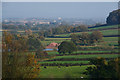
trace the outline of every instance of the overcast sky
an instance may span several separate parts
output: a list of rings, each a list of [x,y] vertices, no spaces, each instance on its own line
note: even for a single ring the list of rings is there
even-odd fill
[[[109,12],[110,12],[117,9],[118,7],[118,3],[116,2],[3,2],[2,5],[2,12],[3,18],[21,18],[38,17],[56,17],[71,18],[75,17],[84,18],[106,18],[108,16]]]

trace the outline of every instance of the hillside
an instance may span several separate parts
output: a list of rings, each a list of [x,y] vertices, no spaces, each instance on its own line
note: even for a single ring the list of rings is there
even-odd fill
[[[107,36],[111,37],[109,35],[113,36],[114,35],[120,35],[118,33],[120,29],[119,30],[120,26],[118,25],[114,25],[110,26],[106,26],[96,27],[91,28],[93,27],[87,29],[89,30],[88,31],[84,31],[88,33],[92,33],[92,31],[98,31],[98,30],[102,32],[103,34],[103,36]],[[70,37],[71,34],[80,34],[84,32],[75,32],[74,33],[64,34],[57,35],[51,36],[55,38],[55,37],[58,38],[65,38],[66,36],[66,38]]]

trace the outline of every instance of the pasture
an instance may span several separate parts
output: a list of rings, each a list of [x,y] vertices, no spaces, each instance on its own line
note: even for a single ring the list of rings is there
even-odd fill
[[[98,30],[105,29],[116,28],[120,28],[120,26],[118,25],[111,25],[109,26],[104,26],[92,28],[89,28],[89,30]]]
[[[93,65],[87,65],[85,66],[68,66],[70,67],[61,66],[59,69],[58,66],[48,66],[45,68],[42,66],[40,67],[41,71],[39,75],[41,79],[42,78],[79,78],[83,77],[84,78],[88,78],[89,76],[82,73],[86,71],[85,69],[90,66],[95,66]]]
[[[65,55],[58,55],[60,54],[56,51],[47,51],[48,55],[53,56],[55,56],[44,60],[40,61],[37,62],[41,64],[41,71],[39,76],[42,78],[68,78],[66,77],[73,78],[78,78],[82,77],[86,78],[90,77],[88,75],[84,75],[83,73],[88,66],[93,66],[95,65],[90,65],[89,60],[90,59],[102,57],[102,58],[106,58],[107,60],[114,59],[118,57],[118,41],[119,37],[104,37],[103,38],[102,42],[96,43],[96,45],[92,46],[77,46],[78,48],[79,49],[71,54],[65,53]],[[100,30],[103,34],[104,36],[107,35],[118,35],[118,25],[114,25],[110,26],[105,26],[93,28],[89,28],[88,30],[90,30],[86,32],[90,33],[88,34],[92,33],[92,30]],[[63,41],[70,41],[71,38],[45,38],[45,41],[40,41],[42,42],[44,46],[46,46],[53,42],[60,43]],[[70,33],[68,34],[64,34],[56,35],[54,36],[63,37],[69,37],[69,36],[74,33]],[[80,34],[84,32],[82,32],[77,32],[73,34]],[[46,66],[46,68],[43,67]],[[65,66],[68,65],[70,66]]]
[[[79,51],[76,51],[71,54],[75,54],[84,53],[82,54],[91,53],[99,53],[97,54],[102,53],[111,53],[113,51],[104,51],[94,50],[96,51],[91,50],[87,51],[83,50]],[[47,51],[48,55],[56,55],[60,53],[56,51]],[[67,54],[69,53],[64,53]],[[117,51],[116,50],[116,52],[117,52]]]
[[[109,35],[118,35],[118,31],[120,30],[117,29],[110,29],[106,30],[100,30],[100,33],[101,31],[104,36]],[[64,34],[56,35],[54,36],[61,37],[68,37],[72,34],[75,34],[79,35],[83,33],[84,32],[76,32],[74,33]],[[89,33],[89,34],[93,32],[94,31],[88,31],[85,33]]]
[[[118,56],[118,54],[97,54],[95,55],[69,55],[61,56],[57,56],[54,58],[53,59],[68,58],[95,58],[99,57],[108,58],[117,58]]]

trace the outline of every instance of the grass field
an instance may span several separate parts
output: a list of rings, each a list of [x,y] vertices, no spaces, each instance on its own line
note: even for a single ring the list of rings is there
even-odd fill
[[[72,38],[45,38],[45,41],[41,41],[41,43],[45,46],[49,45],[49,44],[54,42],[57,43],[61,43],[63,41],[68,41]]]
[[[81,55],[67,55],[59,56],[55,56],[56,54],[60,54],[56,51],[47,51],[48,55],[54,55],[54,57],[49,58],[38,63],[45,64],[66,64],[64,65],[69,64],[78,64],[78,65],[83,63],[84,64],[88,64],[84,66],[83,65],[81,66],[68,66],[70,67],[61,66],[59,69],[59,67],[55,65],[53,66],[49,66],[51,65],[45,66],[48,68],[44,68],[42,65],[41,68],[40,77],[43,78],[67,78],[65,77],[74,78],[78,78],[82,77],[86,78],[89,77],[89,76],[82,74],[88,66],[94,66],[92,65],[88,65],[89,63],[89,59],[94,58],[100,57],[107,58],[117,58],[118,56],[118,54],[100,54],[101,53],[105,53],[118,52],[118,49],[113,49],[117,47],[118,47],[118,37],[103,37],[103,41],[99,43],[97,43],[97,46],[81,46],[79,47],[91,49],[89,50],[85,50],[87,51],[80,50],[76,52],[74,52],[71,54],[84,53]],[[112,25],[114,26],[106,26],[94,28],[92,28],[88,29],[91,30],[95,29],[94,30],[102,29],[106,29],[108,30],[100,30],[103,34],[104,35],[118,35],[118,29],[107,29],[108,28],[115,28],[119,27],[116,25]],[[48,45],[53,42],[60,43],[63,41],[68,41],[71,39],[69,38],[45,38],[45,41],[42,41],[42,42],[45,46]],[[97,50],[97,48],[94,49],[94,47],[112,47],[108,50]],[[55,35],[56,36],[64,37],[68,37],[73,33],[71,33],[67,34]],[[83,32],[77,32],[74,34],[80,34]],[[94,54],[85,54],[87,53],[96,53]],[[90,33],[92,33],[92,31],[87,32]],[[99,54],[97,54],[98,52]]]
[[[117,29],[112,29],[108,30],[99,30],[101,31],[103,35],[118,35],[118,31],[120,30]],[[68,34],[64,34],[56,35],[54,36],[64,37],[68,37],[72,34],[74,33],[70,33]],[[73,34],[78,34],[78,35],[84,32],[76,32]],[[90,33],[89,34],[93,32],[94,31],[89,31],[86,33]]]
[[[99,57],[108,58],[117,58],[118,56],[118,54],[98,54],[96,55],[71,55],[61,56],[57,56],[54,58],[53,59],[68,58],[95,58]]]
[[[40,64],[47,63],[52,63],[50,64],[55,63],[59,63],[57,64],[61,63],[59,64],[69,63],[73,64],[77,63],[81,63],[88,64],[90,62],[88,61],[44,61],[39,63],[42,63]]]
[[[57,43],[61,43],[62,41],[66,41],[67,40],[68,41],[72,38],[45,38],[45,41],[41,41],[43,45],[47,46],[48,45],[53,42]],[[118,43],[118,41],[119,37],[103,37],[103,42],[99,43],[96,44],[102,45],[107,44],[108,45],[110,44],[115,45],[113,44],[117,45]]]
[[[49,41],[56,40],[54,41],[59,40],[70,40],[72,38],[45,38],[46,41]]]
[[[88,65],[86,66],[73,66],[67,67],[61,66],[61,68],[59,68],[56,66],[47,66],[47,68],[41,67],[40,66],[41,71],[39,75],[41,79],[42,78],[82,78],[80,77],[88,78],[89,76],[82,73],[86,71],[85,69],[90,66],[94,66],[92,65]]]
[[[72,54],[76,53],[74,54],[79,53],[85,53],[83,54],[88,53],[111,53],[111,51],[98,51],[94,50],[96,51],[77,51],[72,53]],[[60,53],[56,51],[47,51],[48,55],[55,55]],[[67,52],[66,54],[68,54]],[[116,52],[117,52],[117,51],[116,50]]]
[[[118,41],[118,40],[120,37],[103,37],[103,41]]]
[[[103,29],[116,28],[120,27],[120,25],[114,25],[110,26],[105,26],[93,28],[89,28],[89,30],[96,30]]]

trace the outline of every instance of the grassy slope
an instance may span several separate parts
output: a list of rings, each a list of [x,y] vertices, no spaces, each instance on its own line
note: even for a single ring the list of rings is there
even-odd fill
[[[48,66],[47,68],[41,67],[40,78],[67,78],[65,77],[72,78],[80,78],[81,77],[88,78],[88,76],[83,74],[84,71],[87,71],[85,69],[89,66],[94,66],[92,65],[88,65],[86,66],[80,66],[82,67],[78,66],[66,67],[64,67],[64,66],[60,68],[59,68],[56,66]]]
[[[94,28],[90,28],[87,30],[99,30],[104,34],[102,35],[117,35],[118,33],[118,29],[109,29],[112,28],[118,28],[119,27],[120,29],[120,26],[116,25],[113,25],[109,26],[103,26]],[[70,33],[68,34],[54,35],[56,36],[65,37],[66,36],[67,37],[71,35],[72,34],[74,33]],[[75,32],[75,34],[81,34],[83,32]],[[87,32],[89,33],[93,32],[91,31]],[[106,30],[101,30],[102,29],[108,29]]]
[[[67,58],[93,58],[100,57],[109,58],[113,58],[118,57],[118,54],[99,54],[95,55],[73,55],[61,56],[56,56],[54,59]]]
[[[110,53],[112,51],[99,51],[95,50],[93,51],[79,51],[71,53],[73,54],[76,53],[74,54],[79,53]],[[48,55],[54,55],[59,54],[57,51],[47,51]],[[67,54],[67,53],[66,52],[66,54]]]
[[[120,25],[113,25],[109,26],[105,26],[93,28],[89,28],[89,30],[94,30],[103,29],[116,28],[120,27]]]
[[[83,66],[79,67],[81,66],[64,67],[59,68],[56,66],[52,67],[54,66],[47,66],[47,68],[46,69],[42,67],[41,66],[41,70],[40,77],[43,78],[64,78],[68,76],[73,77],[77,78],[76,77],[80,78],[81,76],[85,77],[89,77],[87,76],[82,74],[88,66]],[[98,57],[111,58],[115,58],[119,56],[114,54],[109,55],[106,54],[102,55],[76,55],[62,56],[58,56],[54,58],[51,59],[67,58],[89,58]],[[103,40],[105,42],[97,43],[100,45],[105,45],[103,46],[111,44],[112,45],[116,45],[118,44],[117,40],[118,42],[118,37],[104,37]],[[43,43],[48,45],[49,43],[54,42],[60,43],[61,42],[65,40],[70,40],[70,38],[46,38],[44,42]],[[43,63],[87,63],[90,61],[50,61],[48,62],[40,62]],[[118,30],[116,29],[112,30],[112,29],[110,30],[102,30],[102,33],[105,35],[116,35],[118,34]],[[87,53],[91,52],[91,53],[106,52],[112,52],[110,51],[77,51],[77,53]],[[115,26],[108,26],[96,28],[91,28],[92,30],[95,29],[95,30],[100,29],[111,28],[115,27],[114,28],[118,27],[117,25]],[[55,35],[58,36],[68,36],[71,34],[63,34],[61,35]],[[48,52],[48,54],[58,54],[58,52]],[[77,34],[81,34],[81,32],[77,32],[79,33],[75,33]],[[91,33],[90,31],[89,33]]]
[[[60,43],[63,41],[67,41],[65,40],[69,41],[71,39],[69,38],[45,38],[45,41],[40,41],[44,44],[42,45],[48,45],[53,42]],[[103,41],[105,42],[105,41],[109,42],[107,41],[117,43],[118,39],[118,37],[103,37]]]
[[[90,62],[88,61],[50,61],[46,62],[39,62],[42,63],[62,63],[60,64],[69,63],[73,64],[77,63],[81,63],[88,64]]]
[[[103,34],[104,35],[118,35],[118,29],[112,29],[108,30],[100,30]],[[64,34],[56,35],[54,36],[64,37],[68,37],[72,34],[74,33],[70,33],[68,34]],[[78,35],[84,32],[76,32],[73,34],[78,34]],[[93,32],[94,31],[90,31],[86,33],[90,33],[89,34]]]

